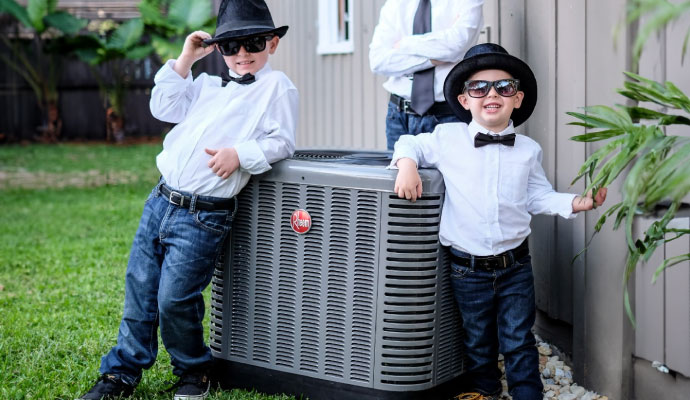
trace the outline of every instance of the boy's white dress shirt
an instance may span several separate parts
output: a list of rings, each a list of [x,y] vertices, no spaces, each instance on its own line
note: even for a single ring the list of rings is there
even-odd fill
[[[506,131],[496,133],[488,131],[473,121],[469,125],[464,123],[450,123],[438,125],[433,133],[423,133],[416,136],[402,135],[395,146],[391,167],[401,158],[408,157],[415,161],[419,167],[436,168],[442,173],[446,190],[441,219],[439,236],[442,244],[478,256],[496,255],[519,246],[530,233],[531,214],[557,214],[565,218],[574,218],[572,204],[575,194],[555,192],[546,177],[542,165],[542,150],[538,143],[523,135],[517,134],[513,148],[499,143],[474,148],[474,137],[478,132],[503,135],[515,132],[511,121]]]
[[[247,183],[251,175],[261,173],[271,169],[270,163],[293,155],[298,112],[298,91],[283,72],[275,71],[267,64],[256,75],[256,82],[247,85],[231,82],[223,88],[221,78],[203,73],[193,80],[191,72],[184,79],[172,69],[176,60],[169,60],[157,73],[154,79],[155,85],[151,94],[150,108],[153,116],[160,120],[177,124],[167,135],[163,144],[163,150],[157,157],[157,166],[166,182],[175,189],[201,195],[229,198],[236,195]],[[235,147],[240,161],[240,168],[227,179],[220,178],[206,165],[211,157],[205,152],[205,148],[218,150],[225,147]]]
[[[434,83],[435,101],[444,102],[443,85],[446,77],[454,65],[463,58],[466,51],[477,42],[483,22],[483,0],[431,0],[432,31],[422,35],[413,35],[413,21],[419,2],[414,0],[387,0],[381,10],[379,22],[375,29],[370,46],[369,59],[372,72],[390,77],[383,85],[386,90],[403,98],[410,99],[413,73],[433,67],[430,59],[448,62],[435,68]],[[393,48],[397,42],[399,47]]]

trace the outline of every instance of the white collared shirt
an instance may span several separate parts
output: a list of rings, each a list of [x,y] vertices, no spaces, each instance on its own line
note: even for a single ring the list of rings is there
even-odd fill
[[[419,0],[387,0],[381,9],[379,22],[375,29],[370,46],[369,59],[372,72],[390,77],[383,86],[389,92],[410,100],[413,73],[433,67],[431,59],[449,63],[435,67],[434,81],[435,99],[438,103],[444,101],[443,86],[446,77],[454,65],[461,60],[468,49],[477,42],[483,22],[483,0],[431,0],[432,32],[421,35],[413,35],[413,23]],[[397,42],[399,48],[393,48]]]
[[[419,167],[437,168],[443,176],[446,191],[440,226],[440,240],[442,244],[478,256],[494,255],[516,248],[529,235],[531,214],[559,215],[565,218],[573,218],[572,201],[576,195],[555,192],[546,177],[542,165],[542,150],[538,143],[524,135],[517,134],[514,147],[497,144],[492,144],[477,148],[474,147],[474,137],[478,132],[503,135],[515,132],[511,121],[506,130],[497,133],[491,132],[472,121],[469,125],[462,123],[449,123],[437,125],[434,132],[401,136],[395,147],[391,167],[401,158],[408,157],[415,161]]]
[[[177,124],[167,135],[163,144],[163,150],[157,157],[157,166],[166,182],[175,189],[202,195],[228,198],[236,195],[246,184],[251,174],[259,174],[271,169],[270,164],[293,154],[295,146],[295,132],[298,114],[298,91],[284,73],[272,70],[267,63],[257,74],[255,82],[247,85],[231,82],[223,88],[221,78],[203,73],[193,80],[190,74],[184,79],[173,70],[175,60],[169,60],[157,73],[154,79],[155,85],[151,93],[150,108],[153,116],[160,120]],[[219,177],[206,165],[211,157],[204,149],[219,149],[233,146],[239,155],[240,168],[225,180]]]

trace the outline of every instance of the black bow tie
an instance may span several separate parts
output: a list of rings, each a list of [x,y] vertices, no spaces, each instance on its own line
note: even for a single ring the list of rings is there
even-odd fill
[[[220,74],[223,81],[223,87],[229,82],[234,82],[245,85],[253,83],[256,79],[255,76],[250,73],[248,73],[239,77],[234,77],[230,76],[227,72],[224,71]]]
[[[515,133],[504,135],[490,135],[482,133],[478,133],[474,139],[474,144],[475,148],[476,148],[491,144],[502,144],[508,146],[514,146],[515,138]]]

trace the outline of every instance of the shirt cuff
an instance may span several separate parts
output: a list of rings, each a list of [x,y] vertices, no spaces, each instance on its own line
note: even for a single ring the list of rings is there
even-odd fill
[[[237,152],[240,164],[240,168],[253,175],[262,173],[271,169],[271,167],[266,158],[261,148],[255,140],[245,142],[235,145],[234,147]]]
[[[562,197],[563,208],[555,211],[562,217],[568,219],[574,219],[577,215],[577,213],[573,212],[573,207],[572,205],[573,201],[577,195],[569,193],[558,193],[558,197]]]
[[[417,159],[416,155],[413,151],[409,152],[404,150],[396,150],[393,155],[392,160],[387,169],[398,169],[397,165],[397,161],[403,158],[409,158],[413,160],[418,167],[419,163]]]

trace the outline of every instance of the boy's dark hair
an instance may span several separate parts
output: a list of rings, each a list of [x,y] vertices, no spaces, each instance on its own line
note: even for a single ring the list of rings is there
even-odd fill
[[[511,116],[514,126],[518,126],[528,119],[536,106],[537,98],[537,84],[535,76],[529,66],[518,58],[511,55],[501,46],[493,43],[482,43],[474,46],[467,51],[463,59],[449,73],[444,84],[444,95],[453,112],[463,122],[468,123],[473,119],[470,111],[463,108],[457,100],[458,95],[462,93],[466,81],[475,73],[482,70],[495,69],[506,71],[521,82],[519,89],[525,93],[521,107],[514,109]]]

